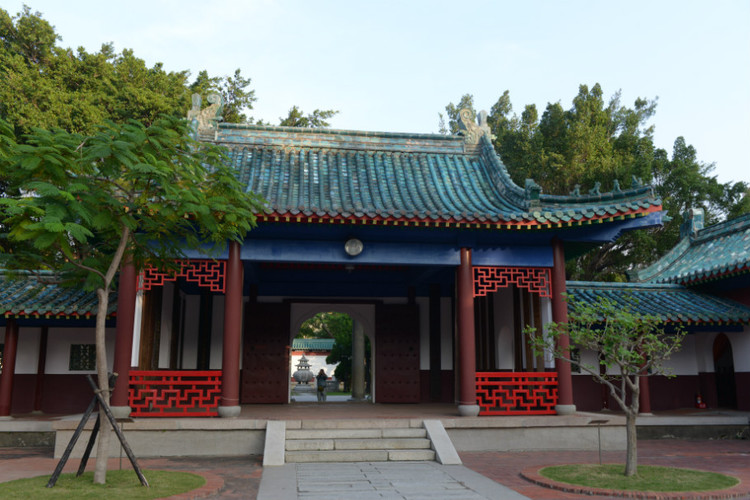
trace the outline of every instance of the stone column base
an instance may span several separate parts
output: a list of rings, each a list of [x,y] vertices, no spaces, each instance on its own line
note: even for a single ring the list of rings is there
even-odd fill
[[[241,412],[241,406],[218,406],[218,413],[221,418],[229,418],[238,417]]]
[[[475,417],[479,415],[480,407],[477,405],[463,405],[459,404],[458,409],[459,415],[463,417]]]
[[[556,405],[555,408],[556,413],[561,416],[574,414],[576,411],[576,406],[574,405]]]
[[[113,415],[116,419],[125,419],[129,417],[132,409],[128,406],[110,406],[110,410]]]

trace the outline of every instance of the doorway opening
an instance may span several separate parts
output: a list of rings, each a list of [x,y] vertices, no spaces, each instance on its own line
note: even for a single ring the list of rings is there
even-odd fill
[[[731,343],[726,335],[722,333],[716,337],[713,348],[714,364],[717,394],[717,403],[718,407],[725,408],[736,409],[737,405],[735,375]]]
[[[371,398],[371,349],[370,340],[361,326],[347,313],[330,310],[316,313],[302,322],[292,341],[290,361],[290,402],[338,402],[363,401]],[[319,386],[324,386],[322,393]]]

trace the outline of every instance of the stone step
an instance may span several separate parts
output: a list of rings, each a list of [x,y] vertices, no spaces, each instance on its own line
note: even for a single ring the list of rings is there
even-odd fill
[[[374,462],[397,461],[435,461],[435,452],[431,450],[419,449],[421,450],[412,450],[404,449],[402,450],[339,450],[317,451],[288,451],[284,454],[287,463],[333,462]]]
[[[373,438],[369,439],[287,439],[286,444],[286,450],[290,451],[311,450],[376,450],[399,449],[429,449],[431,445],[430,440],[425,438]]]
[[[381,429],[286,429],[286,440],[330,439],[361,439],[384,438],[425,438],[427,435],[425,428],[385,428]]]

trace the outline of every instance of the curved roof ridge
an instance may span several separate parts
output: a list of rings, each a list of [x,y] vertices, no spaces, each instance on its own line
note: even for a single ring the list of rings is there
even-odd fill
[[[630,276],[639,282],[659,282],[658,277],[668,272],[680,259],[684,255],[690,250],[692,238],[689,235],[682,239],[671,249],[659,259],[651,264],[642,269],[637,269],[630,272]]]
[[[698,230],[694,238],[695,243],[701,243],[707,240],[717,238],[729,234],[745,230],[750,228],[750,212],[739,216],[733,219],[729,219]]]
[[[693,235],[684,236],[677,245],[658,260],[645,268],[630,273],[638,281],[685,283],[695,283],[722,276],[744,273],[750,271],[750,213],[699,230]]]
[[[577,301],[592,305],[602,298],[606,298],[619,306],[626,307],[640,314],[655,316],[668,323],[680,323],[688,325],[727,324],[750,324],[750,308],[740,303],[725,298],[699,292],[680,284],[666,283],[628,283],[567,281],[566,285],[570,293]]]

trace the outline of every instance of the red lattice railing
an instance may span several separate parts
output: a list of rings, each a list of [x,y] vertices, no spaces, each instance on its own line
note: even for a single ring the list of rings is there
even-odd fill
[[[476,266],[472,268],[474,284],[474,297],[483,296],[514,284],[531,292],[536,293],[543,297],[551,297],[551,268],[519,267],[498,267]]]
[[[226,260],[189,259],[177,261],[179,266],[179,270],[167,272],[163,272],[153,267],[149,267],[143,270],[139,282],[138,290],[149,290],[156,286],[163,286],[166,281],[176,281],[178,277],[183,277],[189,282],[193,282],[214,292],[225,293],[226,271]]]
[[[555,406],[558,400],[558,381],[556,372],[476,372],[477,403],[480,407],[480,415],[534,415],[555,414]]]
[[[132,370],[129,376],[129,405],[131,409],[131,416],[140,417],[196,417],[217,416],[221,391],[222,371],[218,370],[206,371],[194,371],[190,370],[170,371],[161,370],[149,371],[140,371]]]

